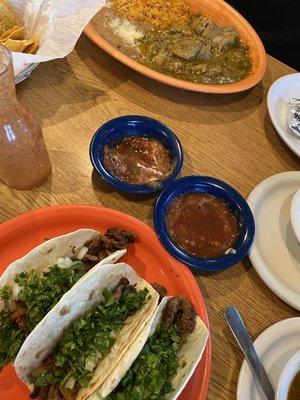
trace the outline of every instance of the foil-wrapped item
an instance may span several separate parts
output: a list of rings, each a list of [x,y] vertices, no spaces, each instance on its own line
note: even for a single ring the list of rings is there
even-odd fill
[[[288,126],[290,131],[297,136],[300,137],[300,98],[291,98],[288,103]]]

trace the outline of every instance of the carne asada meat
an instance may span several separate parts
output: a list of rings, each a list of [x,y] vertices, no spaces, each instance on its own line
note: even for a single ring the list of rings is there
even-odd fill
[[[50,392],[50,386],[46,386],[42,387],[35,387],[33,392],[29,395],[30,399],[47,400],[48,400],[49,390]]]
[[[66,400],[66,397],[64,396],[56,385],[47,385],[49,386],[35,387],[30,396],[31,399],[46,400]],[[43,362],[43,364],[37,368],[32,372],[32,376],[39,376],[43,371],[47,371],[47,373],[54,373],[57,368],[55,364],[55,359],[51,353]]]
[[[108,253],[109,254],[117,250],[123,249],[126,245],[127,243],[135,241],[136,237],[134,233],[129,231],[123,230],[116,228],[111,228],[109,229],[108,229],[103,239],[104,248],[105,248]]]
[[[162,318],[162,322],[168,326],[173,322],[175,322],[178,328],[181,333],[191,333],[195,329],[196,321],[196,314],[192,304],[182,296],[174,297],[168,302],[166,307]]]
[[[25,321],[27,312],[27,308],[24,302],[20,300],[15,300],[12,304],[11,321],[17,325],[20,329],[25,328]]]
[[[58,387],[56,385],[52,385],[49,392],[48,396],[48,400],[65,400],[65,398],[62,394]]]
[[[51,386],[44,386],[40,388],[41,387],[36,387],[30,396],[30,399],[45,400],[69,400],[62,394],[57,385],[53,385]]]
[[[155,282],[150,285],[158,292],[159,296],[159,302],[161,301],[163,297],[165,297],[167,293],[167,291],[165,287]]]
[[[90,268],[91,268],[103,259],[117,250],[125,248],[127,243],[135,241],[135,237],[134,233],[116,228],[110,228],[104,235],[100,235],[89,242],[85,244],[88,248],[87,254],[83,257],[83,261],[85,261]]]
[[[130,284],[127,278],[123,277],[122,277],[119,282],[115,288],[113,292],[114,293],[114,297],[116,301],[120,301],[119,300],[121,296],[125,291],[129,291],[135,288],[134,287],[134,286]]]

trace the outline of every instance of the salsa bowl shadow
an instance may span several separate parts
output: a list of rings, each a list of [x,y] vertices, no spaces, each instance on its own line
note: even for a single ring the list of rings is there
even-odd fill
[[[107,122],[97,130],[92,139],[90,146],[90,158],[94,168],[103,180],[117,189],[117,190],[131,194],[152,194],[160,191],[169,184],[177,177],[181,170],[183,162],[183,153],[181,145],[177,137],[168,127],[156,120],[149,117],[136,115],[130,115],[115,118]],[[173,168],[169,176],[154,186],[150,186],[143,184],[133,184],[122,181],[113,175],[106,167],[104,161],[104,150],[105,146],[110,146],[129,136],[139,136],[156,139],[163,143],[165,147],[169,150],[171,156]]]
[[[188,176],[176,180],[171,184],[161,193],[156,202],[154,210],[154,227],[159,239],[168,252],[176,258],[190,267],[196,272],[212,273],[224,270],[240,262],[247,254],[253,242],[255,230],[255,225],[253,216],[251,210],[246,201],[236,190],[224,182],[215,178],[204,176]],[[198,193],[210,195],[224,201],[237,218],[239,226],[239,233],[234,247],[235,253],[229,253],[217,258],[202,258],[186,252],[171,239],[166,224],[166,216],[170,206],[178,196],[192,193]]]
[[[99,47],[116,59],[134,70],[148,77],[167,85],[186,90],[197,92],[220,94],[238,93],[249,89],[253,87],[261,81],[266,71],[266,55],[264,47],[258,35],[249,23],[233,8],[228,4],[222,0],[188,0],[193,10],[203,13],[217,22],[225,26],[235,26],[238,30],[243,41],[248,45],[250,54],[252,61],[252,69],[249,76],[239,82],[230,84],[206,84],[196,83],[175,78],[156,71],[144,65],[119,51],[99,35],[91,23],[88,24],[84,30],[85,34]]]

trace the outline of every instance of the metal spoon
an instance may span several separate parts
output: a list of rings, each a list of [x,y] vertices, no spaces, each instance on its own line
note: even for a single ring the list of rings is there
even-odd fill
[[[275,400],[275,394],[273,386],[269,377],[265,370],[261,359],[255,349],[248,332],[241,317],[237,308],[235,307],[227,307],[225,314],[227,322],[233,334],[244,354],[252,370],[268,400]]]

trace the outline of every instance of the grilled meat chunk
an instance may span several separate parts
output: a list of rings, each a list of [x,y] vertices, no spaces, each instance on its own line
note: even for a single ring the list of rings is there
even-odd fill
[[[213,45],[217,45],[220,51],[221,50],[225,49],[233,45],[237,42],[239,35],[238,30],[234,27],[229,27],[227,28],[223,28],[221,32],[212,40]]]
[[[23,301],[19,300],[16,300],[13,302],[11,316],[11,321],[17,325],[20,329],[25,328],[25,318],[27,313],[27,309],[26,305]]]
[[[191,333],[195,329],[196,321],[196,314],[192,304],[182,296],[174,297],[168,302],[163,314],[162,322],[168,326],[175,321],[180,332],[183,333]]]
[[[191,25],[191,27],[198,35],[203,33],[205,29],[209,23],[209,20],[205,17],[199,14],[197,14],[192,17],[190,25]]]
[[[104,235],[100,235],[96,238],[85,244],[88,248],[88,253],[82,258],[87,264],[91,268],[104,258],[112,253],[117,250],[125,248],[127,243],[135,241],[135,237],[134,233],[116,228],[110,228]]]
[[[197,37],[195,36],[187,36],[178,39],[171,43],[169,47],[169,50],[178,57],[188,61],[196,58],[197,55],[199,51],[203,46],[203,41]]]
[[[48,400],[65,400],[65,398],[62,394],[58,387],[56,385],[52,385],[49,392],[48,396]]]
[[[212,21],[210,21],[206,26],[203,32],[203,34],[206,38],[209,42],[210,41],[217,36],[221,32],[222,28],[214,22]]]
[[[50,386],[45,386],[43,387],[38,387],[34,388],[34,391],[29,395],[30,399],[47,400],[48,400],[49,390],[50,392]]]
[[[116,228],[112,228],[108,229],[103,239],[104,248],[109,254],[117,250],[122,249],[126,246],[126,244],[130,242],[134,242],[136,238],[134,233],[129,231],[123,230]]]
[[[133,288],[134,290],[134,286],[130,284],[127,278],[123,277],[122,277],[115,288],[113,292],[115,297],[116,301],[119,301],[120,298],[123,293],[123,292],[132,290]]]
[[[154,289],[158,292],[159,296],[159,303],[162,299],[162,298],[166,296],[167,292],[166,288],[163,286],[155,282],[151,284]]]
[[[211,59],[212,53],[212,46],[208,43],[203,43],[201,48],[199,50],[197,55],[197,59],[201,61],[206,61]]]

